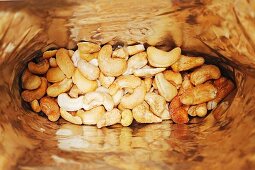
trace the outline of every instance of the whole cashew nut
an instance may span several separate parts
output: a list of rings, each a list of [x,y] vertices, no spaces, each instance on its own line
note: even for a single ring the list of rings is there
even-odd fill
[[[98,87],[98,85],[97,81],[89,80],[82,75],[78,69],[76,69],[72,77],[73,83],[77,85],[77,86],[83,94],[84,93],[85,93],[93,91]]]
[[[65,79],[60,82],[55,83],[51,85],[47,88],[47,95],[52,97],[56,97],[62,93],[64,93],[70,90],[72,86],[72,79],[65,78]]]
[[[181,55],[180,59],[171,66],[174,72],[178,72],[192,69],[193,68],[203,65],[205,60],[204,59],[203,57],[190,57],[182,55]]]
[[[194,106],[190,106],[190,108],[188,110],[188,114],[191,116],[195,116],[204,117],[207,113],[207,108],[206,103],[201,103],[203,104],[199,104]]]
[[[199,68],[198,68],[192,72],[190,76],[190,80],[195,86],[199,84],[201,84],[207,81],[208,80],[212,79],[216,79],[220,78],[221,74],[221,73],[218,67],[214,65],[204,65]]]
[[[78,116],[82,119],[82,123],[86,125],[96,125],[101,118],[105,113],[106,112],[104,107],[103,106],[100,106],[93,108],[90,110],[86,111],[82,110],[78,110],[77,112],[77,116]]]
[[[106,126],[110,126],[115,124],[120,123],[121,117],[120,111],[118,109],[114,108],[114,109],[105,113],[98,122],[97,125],[98,128],[101,128]]]
[[[125,88],[131,88],[133,89],[137,87],[141,84],[141,80],[140,78],[133,75],[124,75],[126,76],[121,76],[117,78],[109,88],[109,92],[112,96],[113,95],[120,89]]]
[[[44,74],[48,71],[49,67],[49,63],[48,60],[45,59],[43,60],[36,64],[37,63],[32,62],[32,61],[28,63],[28,69],[31,73],[36,74]]]
[[[147,62],[147,54],[146,52],[143,52],[139,53],[129,58],[127,62],[127,70],[122,74],[125,75],[130,75],[134,73],[134,71],[143,67],[147,64],[148,60]]]
[[[38,100],[44,96],[46,92],[47,86],[47,81],[43,76],[41,79],[41,84],[37,89],[33,90],[26,90],[21,93],[21,98],[22,96],[23,100],[27,102],[31,102],[36,99]]]
[[[74,116],[66,111],[65,109],[61,108],[60,109],[60,113],[62,118],[69,122],[74,124],[81,125],[82,123],[82,119],[78,116]]]
[[[126,48],[128,53],[130,56],[141,52],[145,51],[144,45],[143,44],[139,44],[137,45],[129,46]]]
[[[103,105],[107,111],[111,111],[114,107],[114,102],[112,98],[109,94],[103,92],[99,92],[93,91],[95,92],[90,92],[86,94],[85,95],[83,99],[83,103],[89,106],[88,109],[91,109],[97,106]],[[87,110],[86,108],[85,110]]]
[[[50,59],[50,58],[55,56],[57,51],[58,50],[51,50],[43,52],[43,57],[41,58],[46,59]]]
[[[123,96],[119,105],[120,105],[125,108],[130,109],[132,109],[143,102],[146,94],[146,87],[143,81],[141,84],[141,85],[135,88],[133,93],[131,94],[127,94]]]
[[[172,100],[177,94],[177,88],[165,79],[163,73],[158,73],[155,77],[155,81],[159,92],[161,96],[163,96],[168,102]]]
[[[138,69],[134,71],[134,75],[140,77],[150,77],[155,75],[165,70],[167,68],[154,68],[147,66],[144,67],[140,69]]]
[[[83,103],[83,100],[84,96],[81,96],[77,98],[73,98],[69,97],[67,93],[63,93],[59,95],[57,99],[57,102],[60,107],[67,111],[77,111],[81,109],[89,110],[89,106]]]
[[[150,92],[145,95],[145,101],[149,104],[150,108],[150,109],[153,113],[159,117],[161,117],[161,116],[163,112],[166,108],[166,102],[165,98],[155,93],[151,92]]]
[[[140,123],[155,123],[162,122],[162,120],[151,112],[150,111],[144,104],[141,104],[137,106],[132,109],[133,116],[136,121]]]
[[[158,49],[154,47],[148,47],[147,50],[148,58],[150,65],[151,65],[155,67],[168,67],[175,63],[180,57],[181,55],[181,48],[177,47],[168,52],[166,52],[162,50]]]
[[[41,84],[41,78],[38,76],[34,75],[27,70],[29,69],[26,69],[23,74],[21,79],[22,81],[22,87],[23,89],[32,90],[37,89]]]
[[[127,67],[127,63],[125,59],[115,58],[111,58],[112,52],[112,46],[110,45],[104,45],[101,49],[98,55],[98,61],[99,67],[103,74],[107,76],[119,76],[124,73]]]
[[[126,109],[122,111],[121,114],[121,122],[120,122],[122,126],[130,126],[132,124],[133,120],[133,115],[131,111],[132,110]]]
[[[81,58],[78,62],[77,67],[81,74],[86,78],[90,80],[96,80],[99,76],[100,71],[99,68],[89,63],[82,59]]]
[[[59,67],[63,72],[66,76],[67,78],[71,78],[75,69],[74,65],[72,61],[69,56],[68,50],[64,49],[65,48],[61,48],[57,51],[56,56],[56,61]]]
[[[40,99],[40,105],[42,112],[44,112],[47,116],[50,121],[54,121],[53,122],[58,120],[60,116],[60,114],[59,107],[57,103],[53,98],[46,96]]]
[[[183,104],[188,105],[194,105],[203,103],[207,102],[216,98],[217,90],[213,85],[209,83],[204,83],[206,84],[201,84],[196,86],[196,87],[186,90],[180,97],[180,100]]]
[[[49,83],[50,82],[54,83],[62,81],[66,77],[59,67],[54,67],[56,68],[51,68],[47,71],[46,76],[46,77]]]
[[[88,42],[81,42],[77,44],[78,48],[78,49],[80,52],[81,53],[86,53],[86,54],[98,52],[100,49],[101,48],[100,45],[94,43]]]

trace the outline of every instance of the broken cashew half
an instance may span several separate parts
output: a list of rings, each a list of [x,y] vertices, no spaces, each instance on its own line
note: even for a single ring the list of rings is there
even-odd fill
[[[112,109],[114,110],[109,111],[104,114],[103,115],[100,119],[97,124],[97,127],[100,128],[107,126],[110,126],[115,124],[120,123],[121,119],[121,115],[119,110],[116,108]]]
[[[166,107],[166,102],[165,98],[153,92],[150,92],[145,95],[145,101],[149,104],[150,108],[150,109],[153,113],[159,117],[161,117],[162,114]]]
[[[40,105],[42,112],[44,112],[47,116],[50,121],[54,121],[53,122],[58,120],[60,116],[60,112],[58,104],[54,99],[55,98],[53,98],[46,96],[40,99]]]
[[[171,66],[174,72],[186,71],[187,70],[203,65],[205,60],[204,59],[203,57],[192,57],[181,55],[180,59]]]
[[[133,115],[131,111],[132,110],[126,109],[124,109],[121,113],[121,122],[120,122],[122,126],[130,126],[132,124],[133,120]]]
[[[127,70],[122,74],[125,75],[130,75],[134,73],[134,71],[143,67],[147,64],[148,60],[147,62],[147,54],[146,52],[143,52],[139,53],[129,58],[127,64]]]
[[[106,76],[102,73],[100,73],[99,77],[99,81],[101,85],[107,88],[114,82],[115,78],[116,77]]]
[[[59,67],[54,67],[56,68],[51,68],[47,71],[46,76],[47,80],[52,83],[60,82],[61,81],[66,77],[64,73],[63,73]]]
[[[32,74],[32,72],[31,74],[27,68],[22,75],[22,79],[21,77],[22,83],[22,87],[23,89],[32,90],[37,89],[41,84],[41,78],[38,76]]]

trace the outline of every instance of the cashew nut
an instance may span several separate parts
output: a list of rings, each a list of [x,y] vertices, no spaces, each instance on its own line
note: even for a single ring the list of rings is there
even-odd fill
[[[69,57],[72,58],[72,57],[74,53],[74,51],[72,50],[68,50]]]
[[[180,59],[171,66],[174,72],[178,72],[187,70],[200,66],[204,64],[204,58],[202,57],[192,57],[181,55]]]
[[[47,88],[47,95],[53,97],[57,97],[59,94],[64,93],[70,90],[72,86],[72,79],[65,78],[65,79],[60,82],[55,83],[51,85]]]
[[[132,109],[133,116],[136,121],[140,123],[155,123],[162,122],[162,120],[151,112],[150,111],[148,107],[145,106],[147,105],[141,104],[137,106]]]
[[[116,77],[107,76],[109,77],[106,76],[102,73],[100,73],[99,78],[100,84],[105,87],[107,88],[114,82],[115,78]]]
[[[41,78],[38,76],[34,75],[27,70],[29,69],[26,69],[22,75],[22,79],[21,77],[22,83],[22,87],[23,89],[32,90],[37,89],[41,84]]]
[[[124,48],[121,48],[114,50],[112,56],[117,58],[121,58],[127,60],[129,56],[128,57],[128,53]]]
[[[147,64],[148,60],[147,62],[147,54],[146,52],[143,52],[139,53],[129,58],[127,64],[127,70],[122,74],[125,75],[129,75],[134,73],[134,71],[143,67]]]
[[[28,69],[31,73],[36,74],[44,74],[48,71],[49,67],[49,63],[48,60],[45,59],[43,60],[36,64],[37,63],[32,62],[32,61],[28,63]]]
[[[207,104],[207,109],[210,110],[214,109],[218,104],[218,103],[222,100],[234,89],[234,85],[231,80],[226,79],[225,77],[222,77],[214,81],[214,84],[217,89],[217,91],[216,98],[211,101],[210,100]]]
[[[171,119],[171,116],[169,111],[166,107],[166,109],[164,109],[160,117],[162,120],[167,120]]]
[[[67,78],[71,78],[75,69],[74,65],[72,61],[69,56],[68,52],[69,51],[63,48],[61,48],[57,51],[56,56],[56,61],[59,67],[63,72],[66,76]]]
[[[93,59],[89,61],[89,63],[97,67],[99,66],[98,63],[98,59]]]
[[[73,54],[71,58],[74,66],[77,67],[78,63],[78,62],[81,58],[78,50],[76,50]]]
[[[163,72],[165,79],[168,80],[168,81],[176,86],[180,86],[182,83],[182,75],[179,73],[174,72],[170,70],[167,70]]]
[[[47,86],[47,81],[43,76],[41,79],[41,84],[37,89],[33,90],[26,90],[21,93],[21,95],[24,101],[29,102],[31,102],[36,99],[38,100],[44,96],[46,92]]]
[[[140,77],[150,77],[155,75],[165,70],[167,68],[154,68],[147,66],[144,67],[140,69],[138,69],[134,71],[134,75]]]
[[[186,90],[180,97],[180,100],[183,104],[188,105],[193,105],[200,104],[206,102],[207,102],[216,98],[217,89],[211,84],[209,83],[204,83],[206,84],[201,84],[196,86],[196,87]]]
[[[199,84],[201,84],[207,81],[208,80],[212,79],[216,79],[220,78],[221,74],[221,73],[218,67],[214,65],[204,65],[199,68],[198,68],[192,72],[190,76],[190,80],[195,86]]]
[[[39,112],[41,111],[41,108],[39,104],[38,100],[32,100],[34,101],[30,102],[30,105],[33,111],[38,113]]]
[[[77,116],[78,116],[82,119],[82,123],[86,125],[96,125],[101,118],[105,113],[106,112],[103,106],[99,106],[94,108],[93,108],[90,110],[86,111],[82,110],[78,110],[77,112]]]
[[[143,44],[139,44],[137,45],[129,46],[126,48],[128,53],[130,56],[136,54],[145,50],[144,45]]]
[[[103,105],[107,111],[111,111],[112,110],[114,106],[114,102],[112,98],[109,94],[103,92],[99,92],[93,91],[95,92],[90,92],[86,94],[85,95],[83,99],[83,103],[87,105],[88,105],[88,109],[91,109],[97,106]],[[86,108],[85,110],[87,110]]]
[[[100,49],[100,45],[94,43],[88,42],[81,42],[77,44],[78,48],[78,49],[80,52],[81,53],[86,53],[86,54],[90,53],[94,53],[99,51]]]
[[[152,84],[152,78],[148,77],[147,76],[144,80],[144,82],[146,86],[146,92],[149,92],[151,88]]]
[[[131,111],[132,110],[126,109],[122,111],[121,114],[121,122],[120,122],[122,126],[130,126],[132,124],[133,120],[133,115]]]
[[[150,108],[150,109],[153,113],[159,117],[161,117],[161,116],[163,112],[166,108],[165,105],[166,107],[166,102],[165,98],[155,93],[151,92],[150,92],[145,95],[145,101],[149,104]]]
[[[58,66],[55,58],[51,58],[50,57],[49,62],[50,67],[54,67],[53,68]]]
[[[64,74],[59,67],[54,67],[56,68],[51,68],[47,71],[46,76],[47,80],[50,82],[54,83],[62,81],[64,78],[65,80],[65,76]]]
[[[103,115],[97,123],[97,127],[100,128],[107,126],[110,126],[115,124],[120,123],[121,117],[120,111],[118,109],[114,108],[113,110],[109,111],[104,114]]]
[[[184,124],[189,122],[189,119],[187,110],[183,107],[179,107],[175,109],[174,109],[172,113],[171,114],[171,118],[175,123],[180,124]]]
[[[53,122],[58,120],[60,116],[60,113],[58,103],[52,98],[47,96],[40,99],[40,105],[42,112],[44,112],[47,116],[50,121],[54,121]]]
[[[99,52],[97,52],[90,54],[82,53],[80,52],[79,54],[80,58],[86,60],[88,62],[89,62],[94,59],[97,59],[98,57]]]
[[[67,93],[63,93],[59,95],[57,99],[57,102],[60,107],[67,111],[76,111],[82,109],[88,110],[89,108],[89,106],[83,103],[83,100],[84,96],[81,96],[77,98],[70,98]]]
[[[191,116],[195,116],[204,117],[207,113],[207,108],[206,103],[201,103],[203,104],[199,104],[194,106],[190,106],[190,108],[188,110],[188,114]]]
[[[69,122],[74,124],[81,125],[82,123],[82,119],[78,116],[74,116],[66,111],[65,109],[61,108],[60,109],[60,113],[62,118]]]
[[[112,97],[114,102],[114,106],[116,106],[120,103],[121,99],[122,98],[124,94],[124,90],[122,89],[118,90]]]
[[[95,81],[89,80],[82,75],[78,69],[76,69],[72,77],[73,83],[76,84],[80,91],[82,91],[82,93],[85,93],[93,91],[98,87],[98,85],[97,81]]]
[[[55,56],[57,51],[58,50],[48,50],[50,51],[45,51],[43,54],[43,59],[50,59],[50,58]]]
[[[143,102],[146,94],[146,88],[144,82],[142,82],[141,85],[135,88],[133,93],[132,94],[128,94],[124,95],[122,99],[121,100],[120,105],[125,108],[130,109],[132,109]]]
[[[126,88],[131,88],[133,89],[137,87],[141,84],[141,80],[140,78],[133,75],[124,75],[126,76],[121,76],[117,78],[114,82],[109,88],[109,93],[112,95],[116,93],[119,89]]]
[[[115,58],[111,58],[112,52],[112,46],[110,45],[104,45],[101,49],[98,55],[98,61],[99,67],[103,74],[107,76],[119,76],[124,73],[127,67],[127,63],[125,59]]]
[[[177,88],[165,79],[163,73],[158,73],[155,77],[156,84],[158,88],[158,90],[161,96],[163,96],[168,102],[172,100],[177,94]]]
[[[190,76],[191,75],[187,74],[185,76],[184,74],[184,79],[178,93],[180,95],[184,93],[187,89],[192,88],[193,88],[193,86],[190,80]]]
[[[175,63],[180,57],[181,55],[181,48],[177,47],[168,52],[166,52],[164,51],[151,46],[147,48],[148,60],[150,64],[151,65],[155,67],[168,67]]]
[[[69,92],[69,95],[74,98],[77,98],[79,95],[84,94],[80,89],[79,91],[79,88],[75,85],[73,85]]]
[[[86,78],[90,80],[96,80],[99,76],[99,72],[100,74],[99,68],[89,63],[82,59],[81,58],[78,62],[77,67],[81,74]]]

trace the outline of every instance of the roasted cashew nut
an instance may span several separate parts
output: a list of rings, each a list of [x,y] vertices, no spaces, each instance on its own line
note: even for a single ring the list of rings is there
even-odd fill
[[[130,126],[132,124],[133,120],[133,115],[131,111],[132,110],[126,109],[124,109],[121,113],[121,122],[120,122],[122,126]]]
[[[61,48],[57,51],[56,56],[56,61],[59,67],[63,72],[66,76],[67,78],[71,78],[75,69],[74,65],[72,61],[69,56],[68,50],[64,49],[65,48]]]
[[[128,53],[130,56],[144,51],[145,49],[143,44],[137,44],[139,45],[128,46],[126,49]]]
[[[50,58],[55,56],[57,51],[58,50],[51,50],[43,52],[43,57],[41,58],[46,59],[50,59]]]
[[[136,121],[140,123],[155,123],[162,122],[162,120],[151,112],[150,111],[148,107],[145,106],[147,105],[141,104],[137,106],[132,109],[133,116]]]
[[[114,82],[115,78],[116,77],[106,76],[102,73],[100,73],[99,80],[101,85],[107,88]]]
[[[38,76],[34,75],[27,70],[29,69],[26,69],[22,75],[22,79],[21,77],[22,83],[22,87],[23,89],[32,90],[37,89],[41,84],[41,78]]]
[[[151,92],[150,92],[145,95],[145,101],[149,104],[150,108],[150,109],[153,113],[159,117],[161,117],[161,116],[163,112],[166,108],[166,102],[165,98],[155,93]]]
[[[98,61],[99,67],[103,74],[107,76],[119,76],[124,73],[127,67],[127,63],[125,59],[115,58],[111,58],[112,52],[112,46],[110,45],[104,45],[101,49],[98,55]]]
[[[181,49],[178,47],[175,48],[168,52],[166,52],[162,50],[158,49],[154,47],[149,47],[147,48],[148,60],[150,64],[151,65],[155,67],[168,67],[175,63],[180,57],[181,55]]]
[[[174,72],[170,70],[165,70],[163,73],[166,80],[175,85],[176,87],[181,85],[182,83],[182,75],[179,73]]]
[[[161,96],[163,96],[168,102],[172,100],[177,94],[177,88],[165,79],[163,73],[158,73],[155,77],[155,81],[159,92]]]
[[[134,71],[134,75],[140,77],[151,77],[165,70],[167,68],[154,68],[147,66],[144,67],[140,69],[138,69]]]
[[[72,86],[72,79],[65,78],[65,79],[60,82],[52,84],[52,85],[47,88],[47,95],[52,97],[56,97],[62,93],[64,93],[70,90]]]
[[[47,96],[40,99],[40,105],[42,112],[44,112],[47,116],[50,121],[54,121],[53,122],[58,120],[60,116],[60,113],[58,103],[52,98]]]
[[[118,90],[112,97],[114,102],[114,106],[117,106],[120,102],[124,94],[124,90],[122,89]]]
[[[87,105],[88,105],[88,109],[84,109],[86,110],[91,109],[97,106],[103,105],[107,111],[111,111],[114,107],[114,102],[112,98],[109,94],[103,92],[99,92],[93,91],[95,92],[90,92],[86,94],[85,95],[83,99],[83,103]]]
[[[37,99],[38,100],[44,96],[46,92],[47,86],[47,81],[43,76],[41,79],[41,85],[39,86],[40,87],[34,90],[26,90],[21,93],[21,95],[24,101],[28,102],[32,102],[32,101]]]
[[[52,68],[57,67],[58,67],[57,63],[55,58],[51,58],[50,57],[49,62],[50,67],[54,67]]]
[[[125,48],[120,48],[115,50],[114,49],[112,56],[116,58],[122,58],[126,60],[127,60],[129,56],[128,57],[128,53]]]
[[[99,68],[89,63],[82,59],[81,58],[78,62],[77,67],[81,74],[86,78],[90,80],[96,80],[99,76],[100,71]]]
[[[127,70],[122,74],[125,75],[130,75],[134,73],[134,71],[143,67],[147,64],[148,60],[147,62],[147,54],[146,52],[143,52],[139,53],[129,58],[127,62]]]
[[[112,96],[113,95],[120,89],[125,88],[129,88],[133,89],[137,87],[141,84],[141,80],[140,78],[133,75],[124,75],[126,76],[121,76],[117,78],[109,88],[109,92]]]
[[[82,119],[82,123],[86,125],[96,125],[101,118],[105,113],[106,112],[104,107],[102,106],[98,106],[94,108],[93,108],[90,110],[86,111],[82,110],[78,110],[76,115],[80,117]]]
[[[77,111],[81,109],[89,110],[89,106],[83,103],[83,100],[84,96],[81,96],[77,98],[73,98],[69,97],[67,93],[63,93],[59,95],[57,99],[57,102],[60,107],[67,111]]]
[[[120,123],[121,117],[120,111],[118,109],[114,108],[113,110],[109,111],[104,114],[103,115],[99,121],[98,120],[97,127],[100,128],[107,126],[110,126],[115,124]]]
[[[78,116],[74,116],[66,111],[65,109],[61,108],[60,109],[60,113],[62,118],[69,122],[74,124],[81,125],[82,123],[82,119]]]
[[[88,42],[81,42],[77,44],[78,48],[78,51],[79,49],[80,53],[84,53],[86,54],[98,52],[100,49],[101,48],[100,45],[94,43]]]
[[[32,100],[34,101],[30,102],[30,105],[33,111],[38,113],[39,112],[41,111],[41,108],[39,104],[38,100]]]
[[[52,83],[60,82],[60,81],[64,80],[66,76],[65,75],[61,70],[59,67],[54,67],[56,68],[51,68],[47,71],[46,76],[47,80]]]
[[[198,68],[192,72],[190,76],[190,80],[195,86],[203,83],[207,81],[208,80],[212,79],[216,79],[220,78],[221,74],[221,73],[218,67],[214,65],[204,65],[199,68]]]
[[[79,95],[84,94],[76,85],[73,85],[69,92],[69,95],[74,98],[78,98]]]
[[[119,105],[121,105],[123,108],[132,109],[143,102],[145,97],[146,91],[146,87],[143,81],[141,84],[141,85],[135,88],[133,93],[131,94],[127,94],[123,96]]]
[[[205,60],[204,59],[203,57],[190,57],[182,55],[181,55],[180,59],[171,66],[174,72],[178,72],[192,69],[193,68],[203,65]]]
[[[32,61],[28,63],[28,69],[31,73],[36,74],[44,74],[48,71],[49,67],[49,63],[48,60],[45,59],[43,60],[36,64],[37,63],[32,62]]]
[[[188,110],[188,114],[191,116],[195,116],[204,117],[207,113],[207,108],[206,103],[201,103],[203,104],[199,104],[194,106],[190,106],[190,108]]]
[[[186,90],[180,97],[180,100],[183,104],[188,105],[194,105],[203,103],[207,102],[216,98],[217,90],[213,85],[209,83],[204,83],[206,84],[201,84],[196,86],[196,87]]]

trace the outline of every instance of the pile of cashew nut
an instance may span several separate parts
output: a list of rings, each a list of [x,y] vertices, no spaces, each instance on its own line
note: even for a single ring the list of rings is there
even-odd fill
[[[213,65],[204,64],[205,61],[203,57],[196,57],[186,56],[181,54],[181,49],[177,47],[168,52],[156,48],[151,46],[146,49],[143,44],[121,47],[117,47],[114,51],[111,45],[105,45],[101,46],[97,44],[89,42],[80,42],[76,51],[61,48],[57,50],[53,50],[45,51],[41,57],[36,62],[30,61],[21,78],[23,90],[21,94],[22,99],[30,104],[31,108],[34,112],[42,112],[47,116],[50,121],[56,121],[61,117],[67,121],[76,124],[95,125],[99,128],[112,125],[119,123],[124,126],[130,126],[134,120],[138,123],[156,123],[171,119],[174,122],[179,124],[188,123],[190,118],[195,117],[203,117],[207,115],[208,111],[212,110],[234,89],[234,85],[232,81],[222,76],[220,70],[217,66]]]

